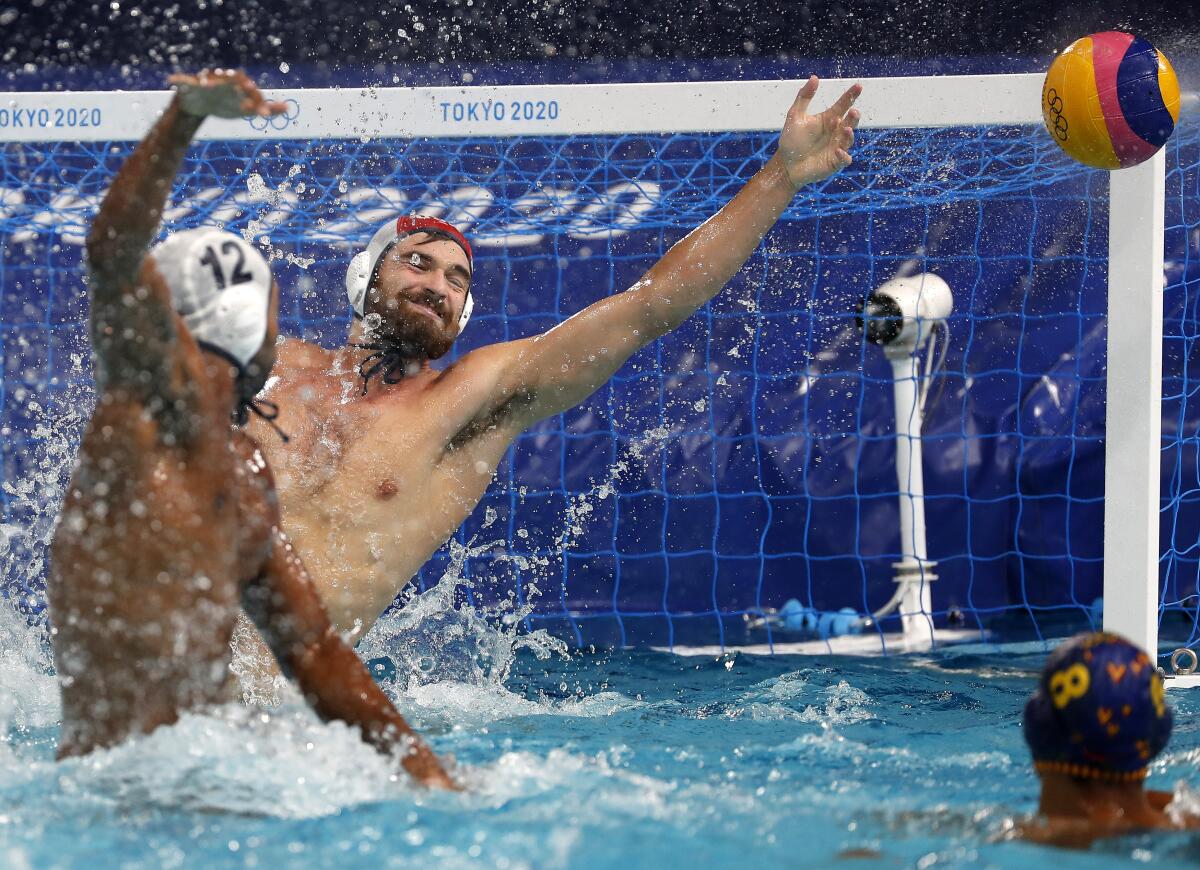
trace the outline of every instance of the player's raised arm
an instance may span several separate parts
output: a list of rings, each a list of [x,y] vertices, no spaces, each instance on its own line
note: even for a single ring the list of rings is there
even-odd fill
[[[273,529],[272,553],[262,574],[243,589],[243,606],[248,616],[255,622],[286,675],[296,679],[313,709],[325,720],[336,719],[361,727],[364,740],[386,754],[397,753],[405,770],[422,784],[453,789],[457,788],[431,750],[411,728],[369,674],[364,664],[335,631],[298,555],[281,531]]]
[[[174,315],[164,284],[144,262],[147,250],[156,232],[173,181],[192,138],[206,116],[237,117],[247,114],[278,114],[284,105],[266,101],[243,73],[218,71],[195,76],[173,75],[169,81],[178,88],[175,97],[154,126],[122,166],[107,193],[89,231],[86,252],[92,300],[91,318],[93,345],[102,362],[100,377],[124,379],[142,376],[162,355],[174,336]]]
[[[828,177],[851,163],[850,151],[859,114],[852,106],[862,89],[855,84],[825,111],[811,116],[807,109],[817,90],[818,80],[813,75],[802,88],[787,115],[776,152],[731,201],[703,224],[679,241],[630,289],[596,303],[540,336],[514,344],[505,387],[513,394],[523,392],[531,396],[529,419],[537,419],[572,407],[603,384],[637,350],[675,328],[721,290],[746,261],[802,186]]]

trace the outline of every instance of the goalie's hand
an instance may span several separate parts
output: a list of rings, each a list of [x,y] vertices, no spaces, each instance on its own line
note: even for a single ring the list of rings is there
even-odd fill
[[[210,115],[225,118],[236,118],[250,115],[269,116],[281,114],[286,110],[286,105],[281,102],[266,100],[253,82],[240,70],[203,70],[197,75],[176,74],[169,77],[168,83],[176,89],[178,102],[184,112],[201,117]]]
[[[852,163],[849,150],[854,141],[854,131],[860,117],[858,110],[851,107],[863,90],[860,84],[853,85],[830,107],[816,115],[808,115],[808,108],[818,89],[819,79],[814,74],[802,87],[788,113],[779,141],[776,158],[780,160],[788,178],[796,188],[825,178]]]

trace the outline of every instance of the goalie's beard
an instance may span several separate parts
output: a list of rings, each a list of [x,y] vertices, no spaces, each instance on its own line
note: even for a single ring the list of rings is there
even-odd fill
[[[362,394],[367,395],[371,379],[378,377],[383,384],[394,384],[400,382],[407,375],[421,370],[423,362],[443,357],[452,347],[454,339],[432,328],[432,324],[425,318],[421,318],[421,322],[410,328],[412,324],[405,319],[401,320],[401,329],[389,329],[393,324],[382,323],[376,330],[368,330],[364,341],[350,346],[372,352],[359,363],[358,370],[363,382]]]
[[[452,328],[446,324],[444,314],[434,311],[440,317],[436,326],[431,319],[419,314],[411,314],[405,310],[405,304],[418,305],[407,296],[402,290],[394,296],[397,305],[389,310],[383,304],[373,309],[379,318],[378,324],[367,332],[366,344],[379,345],[379,349],[418,363],[439,359],[447,354],[452,347],[456,336],[449,334]]]
[[[382,320],[373,328],[367,327],[363,342],[351,344],[354,348],[373,351],[359,363],[358,370],[363,380],[362,394],[366,395],[371,379],[377,377],[385,384],[399,383],[411,371],[419,371],[424,363],[444,356],[453,345],[454,339],[441,330],[435,329],[431,320],[422,316],[415,318],[405,317],[398,305],[393,312],[397,316],[389,321],[376,312]]]

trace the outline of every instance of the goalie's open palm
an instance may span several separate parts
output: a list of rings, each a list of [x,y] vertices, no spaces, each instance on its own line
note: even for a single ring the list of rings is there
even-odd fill
[[[227,70],[205,70],[196,75],[175,74],[169,77],[168,82],[178,90],[181,108],[191,115],[235,118],[251,115],[268,116],[280,114],[286,110],[285,103],[266,100],[257,87],[243,71]]]
[[[860,84],[853,85],[832,105],[821,113],[813,115],[808,113],[809,106],[817,91],[819,81],[816,76],[810,76],[789,111],[781,134],[777,153],[791,182],[797,187],[825,178],[852,163],[849,150],[854,140],[854,130],[859,120],[859,112],[851,107],[863,89]]]

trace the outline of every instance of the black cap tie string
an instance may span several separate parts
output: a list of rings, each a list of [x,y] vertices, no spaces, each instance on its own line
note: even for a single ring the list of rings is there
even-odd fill
[[[358,371],[363,380],[362,396],[367,394],[370,379],[379,374],[384,384],[398,384],[403,378],[396,376],[396,371],[405,368],[406,360],[398,345],[381,343],[350,344],[354,348],[373,351],[358,365]]]
[[[239,426],[245,426],[251,412],[263,420],[274,430],[284,443],[288,443],[290,439],[275,422],[279,414],[279,408],[277,404],[271,401],[263,399],[251,399],[240,404],[235,414],[235,420]]]

